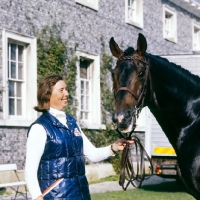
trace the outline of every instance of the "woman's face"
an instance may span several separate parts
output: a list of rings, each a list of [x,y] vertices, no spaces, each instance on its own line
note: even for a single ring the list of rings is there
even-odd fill
[[[67,105],[68,96],[69,94],[66,88],[66,85],[64,81],[62,80],[60,80],[53,86],[52,91],[50,98],[50,107],[51,107],[58,110],[63,110]]]

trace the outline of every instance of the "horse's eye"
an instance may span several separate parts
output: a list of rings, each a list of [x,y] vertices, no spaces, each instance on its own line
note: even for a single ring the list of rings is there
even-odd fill
[[[140,71],[138,75],[139,78],[142,78],[144,76],[145,72],[144,71]]]

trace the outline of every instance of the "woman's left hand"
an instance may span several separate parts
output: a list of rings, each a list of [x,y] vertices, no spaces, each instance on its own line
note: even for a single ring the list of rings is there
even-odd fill
[[[130,145],[134,143],[134,141],[133,140],[121,139],[120,139],[116,141],[112,144],[112,149],[110,149],[114,152],[113,153],[120,151],[122,151],[128,142]]]

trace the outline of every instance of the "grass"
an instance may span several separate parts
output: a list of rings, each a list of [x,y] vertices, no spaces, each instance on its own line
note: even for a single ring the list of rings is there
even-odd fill
[[[89,184],[102,183],[102,182],[113,181],[118,181],[119,179],[119,175],[113,175],[111,176],[110,176],[103,178],[100,179],[95,181],[89,181]]]
[[[180,186],[176,184],[177,183],[173,181],[171,182],[165,182],[158,184],[141,186],[141,188],[139,189],[133,189],[125,191],[109,192],[98,194],[91,194],[91,199],[94,200],[143,200],[195,200],[192,196],[185,192],[185,190]],[[129,188],[131,187],[130,185]]]

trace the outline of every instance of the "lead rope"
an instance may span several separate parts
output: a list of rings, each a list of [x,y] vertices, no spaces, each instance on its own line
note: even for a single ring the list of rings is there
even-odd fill
[[[127,141],[126,146],[125,146],[122,153],[121,164],[121,169],[119,179],[119,185],[126,191],[130,183],[135,187],[137,188],[141,186],[143,181],[149,178],[150,178],[153,173],[153,166],[151,160],[140,141],[138,137],[134,136],[131,136],[133,132],[134,131],[130,132],[129,136],[126,138],[122,135],[120,131],[117,128],[117,130],[121,137],[122,137],[126,139],[133,140],[134,142],[131,147]],[[150,171],[148,176],[146,176],[145,169],[145,158],[149,163],[150,167]],[[135,153],[135,155],[132,154]]]

